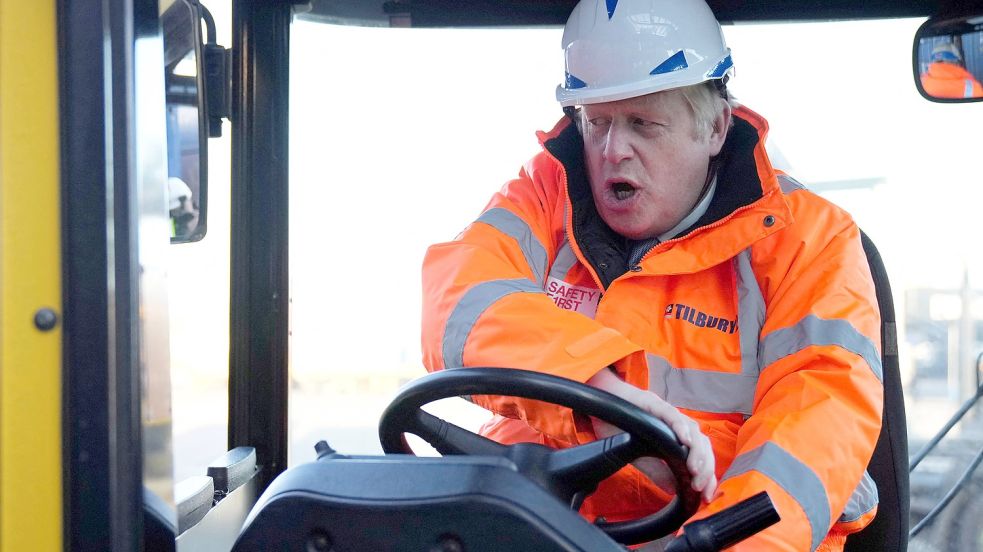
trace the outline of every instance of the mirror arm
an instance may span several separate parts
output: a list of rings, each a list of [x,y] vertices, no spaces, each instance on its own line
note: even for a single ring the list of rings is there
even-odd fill
[[[214,19],[211,13],[205,6],[200,4],[200,2],[195,2],[198,6],[199,12],[205,24],[206,34],[206,44],[217,44],[216,31],[216,27]]]

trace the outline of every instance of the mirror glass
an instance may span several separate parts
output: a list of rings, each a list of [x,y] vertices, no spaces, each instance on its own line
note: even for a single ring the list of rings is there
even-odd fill
[[[954,102],[977,101],[983,98],[983,17],[965,17],[952,19],[929,19],[921,28],[916,36],[914,62],[917,87],[923,96],[933,101]]]
[[[183,243],[200,240],[206,233],[207,185],[207,138],[205,132],[202,86],[200,18],[197,11],[197,5],[185,0],[175,0],[162,12],[161,21],[164,39],[168,179],[167,191],[172,243]]]

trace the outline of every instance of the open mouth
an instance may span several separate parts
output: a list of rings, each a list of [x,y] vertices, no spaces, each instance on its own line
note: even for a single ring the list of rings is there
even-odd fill
[[[636,188],[628,182],[613,182],[611,185],[611,189],[616,199],[623,201],[632,197],[636,192]]]

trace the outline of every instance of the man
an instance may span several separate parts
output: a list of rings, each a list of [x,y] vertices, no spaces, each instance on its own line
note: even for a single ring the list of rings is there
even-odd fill
[[[931,61],[926,70],[921,76],[921,83],[924,90],[929,96],[937,98],[976,98],[983,97],[983,87],[962,64],[962,57],[957,47],[951,43],[942,43],[933,48]]]
[[[703,0],[582,0],[570,17],[563,36],[567,78],[556,94],[569,117],[539,137],[544,150],[493,198],[482,215],[453,241],[430,247],[424,263],[424,360],[428,370],[474,366],[500,366],[536,370],[588,383],[618,395],[666,421],[691,450],[686,464],[706,502],[693,519],[704,517],[765,489],[775,504],[783,521],[735,547],[739,550],[840,550],[847,534],[866,526],[876,513],[877,492],[865,471],[880,429],[881,401],[878,306],[857,228],[848,215],[773,169],[765,152],[766,122],[757,114],[727,100],[726,83],[733,65],[719,26]],[[616,431],[553,405],[506,397],[473,397],[477,403],[497,414],[481,433],[504,443],[531,441],[564,448]],[[640,517],[661,508],[669,498],[657,462],[638,462],[605,481],[580,512],[614,521]]]
[[[177,177],[168,177],[168,186],[169,215],[171,222],[171,237],[189,237],[197,226],[199,213],[193,202],[193,193],[190,187],[181,179]]]

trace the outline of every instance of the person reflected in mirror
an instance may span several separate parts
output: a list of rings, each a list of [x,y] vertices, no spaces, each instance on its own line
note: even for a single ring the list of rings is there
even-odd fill
[[[552,130],[537,134],[542,148],[490,201],[481,215],[454,240],[429,247],[423,265],[423,355],[427,370],[490,366],[521,368],[562,376],[606,390],[666,422],[689,449],[687,466],[704,503],[693,519],[702,518],[766,490],[782,518],[779,523],[737,545],[733,550],[842,550],[847,535],[867,526],[876,512],[877,492],[865,470],[881,429],[880,315],[858,228],[849,215],[772,166],[765,148],[767,120],[731,98],[727,85],[734,65],[718,22],[704,0],[580,0],[562,34],[567,76],[555,93],[566,114]],[[568,448],[620,430],[543,402],[509,397],[474,396],[472,401],[496,414],[480,433],[501,443],[532,442]],[[671,479],[661,461],[645,458],[604,481],[579,511],[588,518],[620,521],[650,515],[671,501]]]
[[[928,95],[937,98],[976,98],[983,97],[983,87],[971,73],[964,67],[962,54],[954,43],[942,43],[933,48],[929,64],[921,77],[921,83],[923,88]]]
[[[173,176],[168,178],[168,190],[169,212],[171,223],[171,237],[181,238],[190,236],[197,226],[198,220],[198,209],[194,206],[192,189],[181,179]]]

